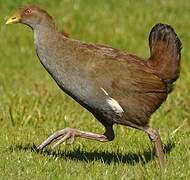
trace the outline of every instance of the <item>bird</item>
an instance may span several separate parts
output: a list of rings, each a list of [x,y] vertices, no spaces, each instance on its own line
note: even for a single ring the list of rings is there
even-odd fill
[[[168,95],[173,89],[174,83],[178,78],[180,74],[180,64],[182,44],[174,30],[170,25],[159,23],[154,25],[149,35],[150,58],[143,58],[108,46],[82,42],[62,35],[57,28],[52,16],[46,11],[38,6],[29,4],[23,6],[16,11],[16,13],[7,20],[6,24],[11,24],[22,23],[32,28],[34,35],[34,44],[37,55],[41,63],[63,92],[67,94],[91,113],[105,128],[105,134],[97,134],[69,127],[64,128],[55,132],[37,147],[37,150],[41,150],[47,146],[53,143],[52,150],[68,139],[70,139],[70,144],[74,144],[75,137],[79,137],[102,142],[108,142],[113,140],[115,136],[113,128],[114,124],[122,125],[137,129],[147,133],[150,139],[154,144],[161,167],[166,168],[166,160],[164,155],[162,142],[158,131],[149,125],[150,117],[160,106],[166,99]]]

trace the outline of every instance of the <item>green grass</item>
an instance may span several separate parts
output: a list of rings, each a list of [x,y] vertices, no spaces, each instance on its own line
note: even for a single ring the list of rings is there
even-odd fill
[[[0,0],[0,175],[0,179],[94,179],[166,179],[190,179],[190,69],[190,42],[190,9],[189,0],[113,0],[48,0],[40,0],[6,1]],[[40,64],[35,52],[33,42],[33,34],[31,30],[23,25],[5,25],[6,18],[11,15],[22,5],[31,2],[45,8],[54,18],[59,29],[66,27],[70,24],[69,33],[72,38],[89,42],[105,44],[144,57],[149,57],[148,36],[153,25],[160,22],[172,25],[179,36],[183,44],[181,68],[181,75],[176,84],[176,88],[161,107],[151,118],[151,125],[159,131],[163,141],[168,167],[166,171],[161,170],[153,146],[145,133],[123,126],[114,126],[116,137],[114,141],[109,143],[100,143],[77,138],[75,142],[71,147],[63,144],[51,153],[48,147],[45,151],[37,153],[34,148],[55,131],[67,127],[72,127],[97,133],[103,133],[104,129],[93,116],[61,91]]]

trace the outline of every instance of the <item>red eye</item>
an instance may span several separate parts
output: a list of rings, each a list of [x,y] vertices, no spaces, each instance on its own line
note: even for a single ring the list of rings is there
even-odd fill
[[[30,9],[27,9],[25,10],[25,14],[28,14],[26,15],[31,14],[31,10]]]

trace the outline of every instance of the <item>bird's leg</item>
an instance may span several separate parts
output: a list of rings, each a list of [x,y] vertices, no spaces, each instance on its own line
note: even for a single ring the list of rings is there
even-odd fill
[[[163,168],[166,168],[166,163],[163,150],[161,139],[159,134],[158,131],[150,127],[149,127],[145,130],[148,134],[150,139],[155,145],[155,146],[158,156],[160,163]]]
[[[72,144],[74,142],[74,138],[77,137],[79,137],[94,140],[101,142],[106,142],[110,141],[114,139],[114,132],[112,126],[113,125],[108,125],[110,126],[105,126],[106,130],[104,134],[102,135],[89,132],[78,130],[79,129],[69,128],[69,127],[55,132],[55,133],[46,139],[41,145],[37,147],[37,150],[40,150],[47,146],[53,142],[57,140],[60,140],[51,148],[54,149],[58,146],[58,145],[62,143],[66,140],[70,138],[71,138],[70,144]]]

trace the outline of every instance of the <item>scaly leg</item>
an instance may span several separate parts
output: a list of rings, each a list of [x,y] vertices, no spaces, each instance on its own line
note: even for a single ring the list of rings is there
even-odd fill
[[[108,125],[110,126],[105,126],[106,130],[106,132],[102,135],[97,134],[89,132],[78,130],[79,129],[69,128],[69,127],[56,132],[45,140],[41,145],[37,147],[37,150],[40,150],[47,146],[53,142],[57,140],[59,140],[52,148],[52,149],[56,149],[55,148],[66,140],[70,138],[71,138],[71,140],[70,144],[72,144],[74,141],[74,137],[79,137],[94,140],[102,142],[106,142],[110,141],[114,139],[114,132],[112,126],[113,125]]]
[[[158,131],[150,127],[149,127],[145,130],[148,134],[150,139],[155,145],[155,146],[158,156],[160,163],[163,168],[166,168],[166,163],[163,150],[161,139],[159,134]]]

